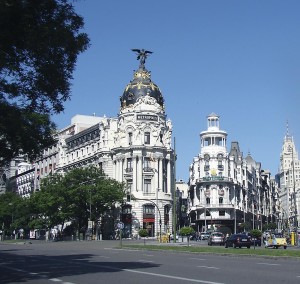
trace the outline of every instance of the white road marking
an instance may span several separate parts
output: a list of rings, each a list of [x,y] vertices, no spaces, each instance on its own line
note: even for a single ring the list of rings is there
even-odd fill
[[[214,269],[221,269],[217,267],[204,266],[196,266],[200,268]]]
[[[123,269],[123,271],[125,271],[133,273],[148,275],[160,277],[164,278],[168,278],[173,279],[186,281],[199,283],[210,284],[224,284],[226,283],[216,282],[208,281],[196,279],[181,277],[177,277],[175,276],[162,274],[154,273],[140,271],[128,269]]]
[[[137,261],[142,262],[153,263],[155,261],[148,260],[144,260],[142,259]]]
[[[63,281],[57,278],[52,278],[48,280],[51,280],[49,281],[57,282],[61,282]]]
[[[202,261],[207,259],[199,258],[190,258],[188,259],[195,260],[201,260]]]
[[[269,263],[256,263],[260,265],[264,265],[277,266],[281,264]]]

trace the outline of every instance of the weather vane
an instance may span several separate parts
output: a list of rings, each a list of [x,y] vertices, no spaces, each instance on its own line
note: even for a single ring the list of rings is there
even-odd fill
[[[148,55],[154,53],[152,52],[147,50],[141,49],[132,49],[132,51],[136,53],[138,56],[137,55],[137,60],[140,60],[140,67],[144,67],[145,62]]]

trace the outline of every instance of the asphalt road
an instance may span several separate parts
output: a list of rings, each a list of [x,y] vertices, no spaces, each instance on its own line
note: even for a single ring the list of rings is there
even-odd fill
[[[214,255],[210,254],[194,254],[160,251],[140,251],[129,249],[116,249],[120,241],[104,241],[98,242],[93,241],[89,242],[36,242],[21,244],[0,244],[0,283],[34,283],[85,284],[96,283],[114,284],[118,283],[127,284],[140,283],[144,284],[195,283],[218,284],[278,284],[286,283],[291,284],[300,283],[300,261],[292,258],[269,258],[242,256]]]

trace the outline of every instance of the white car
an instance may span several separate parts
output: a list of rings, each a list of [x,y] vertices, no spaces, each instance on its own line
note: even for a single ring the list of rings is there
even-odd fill
[[[170,240],[174,240],[174,234],[171,234],[170,236]],[[179,237],[177,233],[176,236],[176,240],[179,240]]]

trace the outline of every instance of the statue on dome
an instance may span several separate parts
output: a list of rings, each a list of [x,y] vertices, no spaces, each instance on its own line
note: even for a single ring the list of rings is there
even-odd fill
[[[140,67],[144,67],[145,62],[148,55],[148,54],[152,54],[153,52],[147,50],[141,49],[132,49],[133,52],[137,52],[135,53],[139,56],[137,56],[137,60],[140,60]]]

